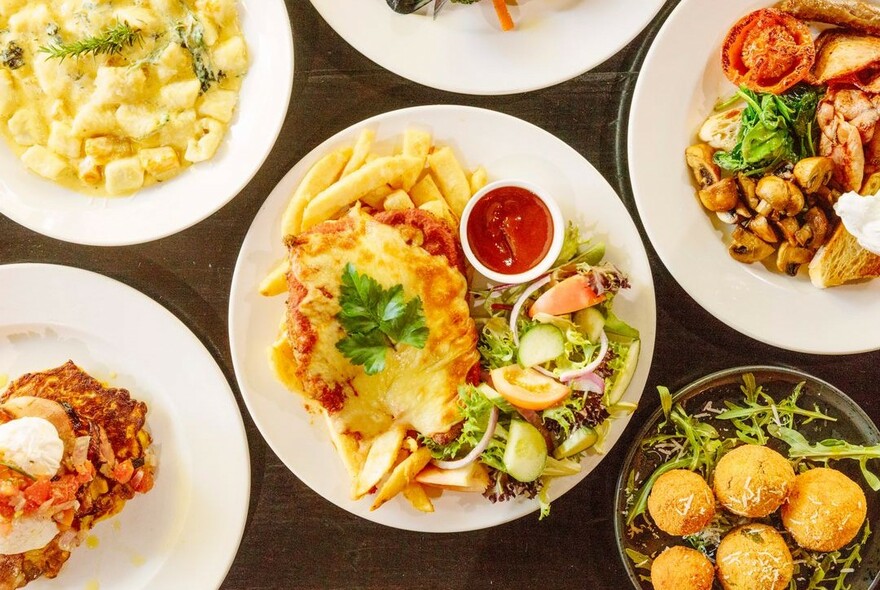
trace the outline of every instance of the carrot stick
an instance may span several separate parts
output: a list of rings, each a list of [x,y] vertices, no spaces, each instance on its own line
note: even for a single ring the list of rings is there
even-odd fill
[[[493,4],[501,26],[503,31],[508,31],[514,29],[514,24],[507,7],[505,0],[493,0]]]

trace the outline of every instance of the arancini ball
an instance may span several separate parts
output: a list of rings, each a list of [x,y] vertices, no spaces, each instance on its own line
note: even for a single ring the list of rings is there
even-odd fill
[[[714,567],[708,558],[702,553],[694,549],[680,546],[674,546],[666,549],[654,559],[651,569],[651,580],[655,590],[711,590],[715,575]]]
[[[711,489],[700,475],[688,470],[678,469],[666,472],[659,477],[654,484],[648,499],[648,512],[658,528],[670,535],[683,536],[697,533],[708,525],[715,515],[715,499]]]
[[[719,545],[716,554],[716,563],[718,578],[725,590],[785,590],[788,586],[793,574],[793,560],[785,541],[775,529],[766,525],[754,523],[738,527],[726,535]]]
[[[724,455],[717,463],[714,474],[714,490],[719,503],[732,513],[742,516],[753,518],[765,517],[777,510],[785,500],[795,480],[795,475],[792,465],[785,457],[768,447],[757,445],[745,445],[736,448]]]
[[[816,468],[798,475],[786,502],[782,507],[781,513],[783,524],[800,546],[815,551],[828,552],[837,550],[848,544],[858,533],[866,517],[867,506],[864,492],[860,486],[840,471],[828,468]]]

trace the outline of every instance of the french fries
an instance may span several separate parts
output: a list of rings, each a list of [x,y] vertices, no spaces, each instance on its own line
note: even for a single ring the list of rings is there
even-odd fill
[[[405,429],[399,426],[387,431],[373,441],[363,466],[356,480],[354,498],[360,498],[369,493],[392,468],[394,464],[406,433]]]
[[[425,447],[420,447],[395,467],[387,479],[382,485],[376,495],[370,510],[376,510],[389,500],[401,492],[431,460],[431,452]]]
[[[433,179],[430,175],[426,175],[414,185],[410,191],[410,195],[415,205],[420,206],[430,201],[444,201],[443,196]]]
[[[363,207],[379,212],[419,208],[446,222],[457,234],[459,218],[468,200],[488,182],[486,170],[480,166],[468,174],[449,146],[436,146],[430,132],[411,128],[403,133],[400,153],[388,155],[376,141],[376,130],[364,129],[353,144],[330,152],[315,163],[292,194],[280,221],[284,236],[297,235],[346,212]],[[340,434],[334,426],[335,417],[315,404],[316,412],[324,416],[333,443],[339,451],[352,482],[351,497],[357,501],[375,491],[370,509],[374,511],[400,493],[416,510],[427,513],[435,510],[432,500],[443,490],[482,491],[488,484],[488,474],[483,464],[475,463],[459,470],[444,471],[429,465],[432,453],[413,436],[407,436],[407,425],[395,424],[367,440]],[[278,379],[291,390],[302,393],[304,388],[297,375],[295,357],[284,329],[269,347],[269,361]],[[259,284],[259,292],[266,297],[286,293],[290,261],[286,259],[278,263]]]
[[[363,196],[360,200],[365,204],[377,210],[382,210],[385,198],[393,192],[393,189],[387,184],[381,186],[378,188]]]
[[[452,229],[457,229],[457,221],[446,203],[442,200],[430,201],[418,207],[421,209],[429,212],[448,223]]]
[[[424,131],[413,129],[409,129],[404,133],[403,146],[403,154],[417,158],[420,160],[419,164],[405,173],[397,183],[397,188],[401,188],[405,191],[409,191],[417,181],[424,168],[426,159],[430,151],[432,138],[430,134]]]
[[[316,196],[336,182],[352,155],[352,148],[344,147],[325,156],[310,169],[292,196],[282,217],[282,229],[283,235],[298,234],[301,230],[302,215],[309,202]]]
[[[360,134],[355,144],[350,158],[341,173],[341,177],[345,177],[361,167],[367,160],[370,154],[370,150],[375,138],[375,131],[371,129],[364,129]]]
[[[454,214],[459,220],[468,201],[472,195],[469,182],[465,173],[450,147],[446,146],[435,150],[428,156],[427,160],[436,182],[445,200]]]
[[[383,203],[383,208],[386,210],[400,210],[411,209],[415,207],[409,195],[404,190],[398,189],[387,196]]]
[[[446,470],[440,469],[434,466],[428,466],[416,476],[416,481],[424,485],[457,491],[478,492],[485,490],[489,483],[489,477],[488,472],[482,463],[476,461],[458,469]]]
[[[377,158],[336,182],[309,201],[303,213],[301,229],[305,231],[324,221],[330,219],[344,208],[353,204],[372,191],[397,179],[410,168],[418,165],[418,159],[410,156],[400,155]]]
[[[287,273],[290,268],[290,261],[286,258],[276,266],[261,282],[259,288],[259,292],[264,296],[271,297],[286,292],[287,288]]]
[[[469,179],[469,184],[472,196],[478,192],[488,184],[488,176],[486,171],[481,165],[472,173]]]
[[[416,510],[428,513],[434,512],[434,507],[423,486],[416,482],[410,482],[403,490],[403,495]]]

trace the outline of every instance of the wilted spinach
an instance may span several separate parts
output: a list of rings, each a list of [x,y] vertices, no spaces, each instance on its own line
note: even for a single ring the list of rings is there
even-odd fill
[[[816,124],[816,112],[818,104],[825,92],[824,88],[801,84],[782,94],[756,93],[744,87],[737,91],[737,96],[747,102],[742,114],[742,125],[737,137],[737,145],[729,152],[720,151],[715,154],[715,161],[721,168],[733,172],[741,172],[747,175],[758,175],[771,172],[786,162],[795,163],[801,159],[816,155],[819,128]]]

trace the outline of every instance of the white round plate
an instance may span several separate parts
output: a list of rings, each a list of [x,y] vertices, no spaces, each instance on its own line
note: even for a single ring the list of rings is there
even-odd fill
[[[60,240],[87,245],[114,246],[142,243],[165,237],[186,229],[211,215],[237,195],[259,170],[274,145],[287,113],[293,82],[293,44],[288,14],[283,0],[239,0],[240,23],[247,43],[251,62],[241,90],[237,113],[218,152],[212,159],[192,166],[169,181],[151,186],[127,197],[95,198],[66,189],[27,170],[4,141],[0,140],[0,212],[14,221],[34,231]]]
[[[652,276],[646,254],[633,221],[611,187],[589,162],[560,140],[527,122],[493,111],[461,106],[423,106],[391,112],[363,121],[333,136],[304,157],[275,188],[254,220],[242,246],[232,284],[229,321],[231,350],[239,386],[251,415],[272,449],[296,476],[323,497],[351,513],[384,525],[425,532],[454,532],[492,527],[535,511],[536,501],[524,500],[492,504],[479,494],[446,492],[435,503],[435,514],[418,513],[400,496],[371,513],[369,499],[354,503],[349,497],[350,481],[320,417],[307,414],[300,398],[277,381],[268,362],[267,348],[274,340],[283,317],[286,297],[264,298],[256,292],[259,282],[286,254],[279,225],[289,195],[307,171],[324,153],[355,140],[362,128],[375,129],[378,150],[391,154],[405,129],[415,126],[432,132],[435,144],[453,146],[464,166],[484,166],[492,180],[513,177],[537,184],[557,199],[566,219],[577,221],[595,240],[607,243],[607,258],[629,275],[633,287],[615,297],[615,313],[641,330],[642,348],[638,369],[624,399],[636,403],[644,390],[653,354],[656,316]],[[603,457],[593,453],[584,460],[581,474],[553,482],[550,496],[557,499],[592,471]],[[614,420],[606,445],[608,451],[624,430],[628,417]]]
[[[57,367],[70,359],[95,378],[125,389],[148,406],[147,420],[159,459],[154,489],[129,501],[120,514],[95,525],[90,542],[77,547],[57,578],[35,580],[27,589],[178,590],[219,588],[229,570],[242,537],[248,508],[250,481],[249,455],[243,423],[228,382],[206,348],[180,320],[154,301],[134,289],[103,276],[74,268],[37,264],[0,265],[0,373],[12,380],[23,374]]]
[[[748,265],[737,262],[728,255],[725,237],[728,230],[700,205],[684,153],[686,148],[697,141],[697,132],[719,97],[729,97],[736,89],[724,76],[720,63],[721,44],[730,26],[752,10],[773,5],[769,0],[731,0],[727,2],[683,0],[664,24],[646,58],[634,94],[628,135],[630,175],[636,204],[650,240],[670,273],[696,302],[725,324],[755,339],[788,350],[818,354],[839,354],[863,352],[880,348],[880,331],[868,327],[880,325],[880,282],[855,284],[823,290],[813,287],[805,273],[793,278],[757,263]]]
[[[384,0],[312,0],[313,5],[338,34],[364,55],[381,66],[409,80],[442,90],[476,95],[497,95],[531,91],[567,81],[595,67],[613,55],[638,35],[664,4],[664,0],[521,0],[509,8],[517,27],[513,31],[501,32],[490,0],[469,6],[447,2],[435,20],[426,8],[409,16],[395,13]]]

